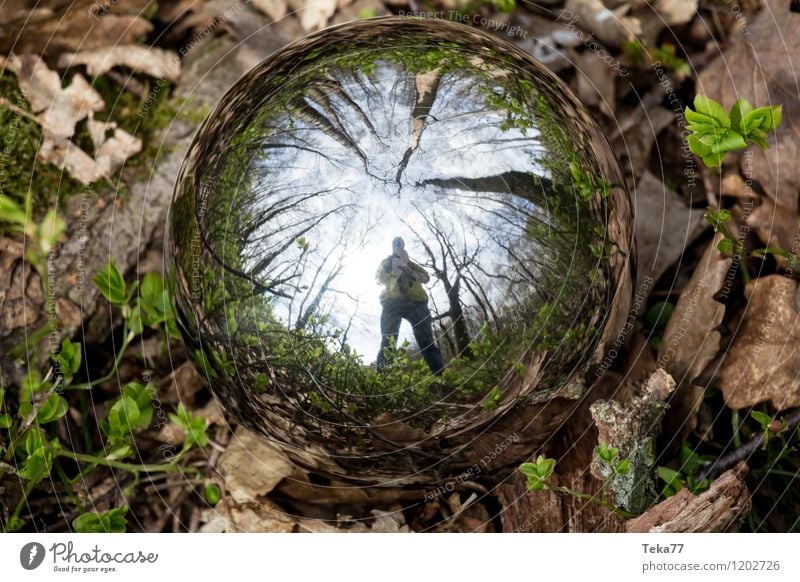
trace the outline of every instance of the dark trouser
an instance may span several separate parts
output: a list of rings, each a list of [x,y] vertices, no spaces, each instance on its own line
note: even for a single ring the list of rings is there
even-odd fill
[[[409,321],[413,328],[413,332],[423,358],[434,375],[441,375],[444,366],[441,352],[434,342],[431,315],[427,303],[405,299],[384,301],[380,323],[382,339],[377,361],[377,369],[384,369],[388,363],[388,357],[383,351],[391,345],[392,340],[396,343],[402,319]]]

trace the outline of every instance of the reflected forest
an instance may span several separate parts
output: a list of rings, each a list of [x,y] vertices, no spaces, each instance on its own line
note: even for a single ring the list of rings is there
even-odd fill
[[[287,431],[310,431],[335,442],[339,453],[373,447],[374,428],[397,421],[433,438],[484,414],[559,388],[584,364],[595,343],[610,299],[606,261],[616,250],[606,234],[608,181],[553,77],[531,64],[475,43],[409,37],[399,30],[395,37],[350,39],[347,43],[324,43],[257,68],[226,98],[200,133],[179,187],[171,219],[171,243],[177,266],[173,275],[178,315],[202,373],[231,397],[223,404],[267,434],[285,441]]]

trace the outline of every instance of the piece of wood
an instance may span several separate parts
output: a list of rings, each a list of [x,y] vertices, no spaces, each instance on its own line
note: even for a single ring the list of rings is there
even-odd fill
[[[497,488],[498,498],[503,507],[500,515],[504,532],[625,532],[625,521],[604,507],[568,495],[546,491],[528,492],[525,483],[525,477],[518,471],[514,471],[508,479]],[[626,383],[620,386],[621,376],[608,372],[590,390],[591,398],[585,399],[570,417],[561,431],[546,441],[540,450],[531,450],[532,459],[538,453],[557,460],[556,471],[551,480],[552,484],[595,495],[600,493],[602,482],[591,474],[590,469],[598,436],[597,430],[593,425],[589,407],[596,398],[609,397],[626,401],[632,396]]]
[[[649,511],[627,523],[627,531],[638,533],[680,533],[703,532],[724,532],[737,531],[740,522],[750,510],[751,498],[743,480],[747,473],[747,465],[743,462],[726,472],[713,482],[709,490],[699,495],[694,495],[685,489],[650,509]]]

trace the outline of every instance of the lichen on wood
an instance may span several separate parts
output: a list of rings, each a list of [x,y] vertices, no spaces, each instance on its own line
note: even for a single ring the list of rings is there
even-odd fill
[[[590,410],[599,434],[598,442],[617,448],[619,452],[619,459],[631,459],[630,472],[613,476],[608,487],[615,505],[625,510],[640,513],[652,505],[657,497],[654,480],[655,452],[654,444],[666,406],[666,400],[675,388],[675,380],[662,369],[658,369],[646,380],[639,394],[623,405],[615,400],[599,400],[592,404]],[[595,454],[591,467],[592,474],[603,480],[611,477],[611,468]]]

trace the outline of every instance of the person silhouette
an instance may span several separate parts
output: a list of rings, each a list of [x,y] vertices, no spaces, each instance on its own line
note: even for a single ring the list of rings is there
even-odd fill
[[[431,314],[428,305],[428,296],[422,284],[429,281],[430,277],[423,267],[411,261],[405,247],[404,239],[398,236],[392,240],[392,254],[381,262],[376,275],[376,281],[384,287],[379,297],[382,307],[380,326],[382,339],[377,359],[377,369],[384,370],[391,360],[390,352],[392,343],[396,343],[402,319],[406,319],[412,326],[413,332],[423,358],[434,375],[441,375],[444,368],[442,354],[433,337]]]

